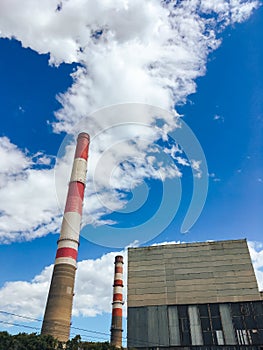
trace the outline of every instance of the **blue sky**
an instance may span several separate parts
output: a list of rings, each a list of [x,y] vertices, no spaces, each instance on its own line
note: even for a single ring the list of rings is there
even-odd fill
[[[89,241],[89,232],[111,235],[111,220],[118,234],[127,234],[129,227],[139,227],[148,220],[153,233],[149,244],[171,241],[182,242],[248,238],[259,282],[263,286],[261,269],[263,265],[262,217],[263,201],[262,131],[263,117],[263,83],[262,7],[252,11],[257,1],[231,1],[231,12],[225,0],[213,5],[211,1],[191,2],[181,1],[174,9],[170,1],[165,9],[155,2],[146,2],[142,10],[136,0],[128,9],[119,1],[119,15],[110,16],[117,3],[111,2],[108,9],[100,5],[93,9],[94,18],[82,16],[81,2],[77,2],[70,24],[67,28],[67,8],[62,7],[60,28],[53,24],[50,9],[54,4],[50,0],[41,11],[49,27],[28,18],[26,8],[32,6],[30,0],[23,10],[18,3],[14,8],[18,23],[12,23],[11,10],[7,5],[2,9],[6,19],[0,23],[0,61],[2,122],[0,131],[1,181],[0,262],[2,267],[0,277],[1,310],[38,319],[42,317],[52,264],[54,259],[62,211],[57,207],[56,194],[65,196],[68,171],[71,165],[70,151],[66,158],[60,157],[59,147],[84,126],[94,139],[89,161],[89,174],[83,219],[85,228],[82,233],[73,321],[73,326],[102,332],[107,334],[86,333],[107,340],[109,335],[114,253],[121,251],[127,244],[104,246]],[[193,190],[193,174],[189,165],[181,164],[178,157],[187,158],[187,154],[178,151],[166,164],[157,167],[153,145],[171,154],[164,138],[166,124],[170,134],[176,126],[176,118],[164,116],[161,121],[144,116],[140,120],[129,114],[136,102],[148,104],[168,110],[172,116],[173,105],[199,141],[207,161],[209,185],[206,201],[201,215],[187,233],[181,233],[180,229],[190,203]],[[168,212],[169,206],[163,191],[164,184],[169,182],[179,208],[170,224],[161,232],[154,232],[153,218],[163,205]],[[2,314],[1,321],[40,327],[41,323]],[[126,103],[127,117],[121,115],[115,120],[111,119],[111,112],[119,111],[117,103]],[[176,27],[168,29],[167,11],[175,12]],[[2,323],[0,327],[14,333],[23,329]],[[139,208],[130,203],[132,191],[139,197]],[[121,132],[135,141],[132,145],[119,137]],[[82,24],[89,24],[89,37],[84,38]],[[134,244],[144,233],[139,230],[129,243]],[[161,22],[157,35],[153,34],[156,28],[156,17]],[[179,191],[179,178],[182,186],[182,199],[177,198]],[[151,126],[151,131],[141,128],[140,122]],[[60,162],[54,176],[54,165],[58,158]],[[202,164],[193,172],[197,179]],[[91,222],[102,225],[94,231]],[[38,11],[33,5],[32,9],[37,19]],[[105,181],[105,174],[111,174],[110,180]],[[126,125],[132,121],[136,129]],[[127,22],[120,20],[123,12]],[[215,21],[208,26],[207,19]],[[73,25],[79,19],[80,27]],[[155,124],[160,127],[156,135]],[[76,43],[82,47],[74,50]],[[107,147],[113,147],[108,154]],[[208,29],[216,35],[208,34]]]

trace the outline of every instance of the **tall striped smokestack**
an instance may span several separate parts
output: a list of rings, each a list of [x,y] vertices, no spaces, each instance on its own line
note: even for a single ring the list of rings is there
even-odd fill
[[[111,345],[121,348],[122,346],[122,331],[123,333],[122,324],[122,318],[123,296],[123,256],[119,255],[115,257],[115,270],[114,275],[113,294],[112,313],[111,336]]]
[[[81,223],[83,200],[86,181],[87,164],[89,145],[89,135],[81,132],[78,136],[73,166],[70,180],[62,225],[56,255],[53,273],[48,297],[46,307],[41,333],[51,335],[63,342],[68,340],[70,332],[71,316],[74,291],[75,273],[77,265],[77,258],[79,242],[79,235]]]

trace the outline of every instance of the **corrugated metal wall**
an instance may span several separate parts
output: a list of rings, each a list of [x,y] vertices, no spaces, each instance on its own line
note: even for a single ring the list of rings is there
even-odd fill
[[[168,314],[169,332],[170,346],[176,346],[181,344],[180,339],[179,322],[178,311],[177,306],[169,306],[168,309]]]
[[[200,346],[200,347],[208,345],[220,346],[222,345],[235,346],[230,349],[239,349],[239,345],[258,345],[263,344],[263,301],[254,301],[256,302],[240,303],[214,304],[157,306],[136,307],[128,308],[128,347],[137,348],[166,348],[180,346]]]
[[[198,307],[194,305],[190,305],[188,308],[189,317],[190,323],[190,328],[192,341],[192,345],[203,345],[202,331],[200,318],[199,316]]]
[[[220,310],[222,325],[224,333],[225,340],[227,344],[231,345],[236,344],[236,342],[233,324],[232,322],[231,311],[228,305],[223,304],[221,305],[220,306]]]

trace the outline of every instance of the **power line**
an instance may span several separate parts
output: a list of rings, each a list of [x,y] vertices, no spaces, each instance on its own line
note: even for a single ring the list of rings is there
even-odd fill
[[[4,324],[12,326],[26,328],[35,330],[39,332],[40,328],[41,327],[36,327],[30,326],[20,323],[20,324],[12,322],[2,321],[0,319],[0,323],[3,324]],[[91,338],[94,339],[104,340],[103,338],[99,337],[89,336],[89,338],[86,336],[88,335],[82,334],[72,333],[72,335],[77,336],[75,335],[79,335],[83,338],[89,339]]]
[[[27,316],[21,315],[14,313],[9,312],[2,310],[0,310],[0,313],[7,315],[29,320],[33,321],[42,322],[42,320],[40,319],[35,318]],[[10,325],[14,325],[12,326],[27,328],[36,330],[39,332],[41,328],[42,327],[36,327],[30,326],[20,323],[20,324],[12,322],[2,321],[0,321],[0,323]],[[78,330],[87,332],[89,333],[100,334],[108,337],[110,335],[109,334],[92,330],[88,330],[72,326],[71,328]],[[96,339],[105,340],[105,336],[104,338],[96,336],[89,335],[89,338]],[[87,334],[79,334],[83,337],[88,337]],[[77,335],[77,333],[73,333],[71,332],[72,335]],[[61,330],[61,333],[63,333],[63,330]]]
[[[38,330],[39,328],[26,325],[13,323],[14,322],[10,323],[12,322],[2,321],[0,319],[0,323],[2,324],[6,324],[9,325],[22,327],[25,328],[33,329]]]
[[[30,317],[17,314],[1,310],[0,309],[0,313],[10,315],[21,318],[25,319],[29,319],[30,320],[42,322],[42,320]]]
[[[14,313],[9,312],[2,310],[0,310],[0,313],[12,316],[18,317],[24,319],[32,320],[33,321],[41,322],[44,320],[22,315],[21,315]],[[93,330],[89,330],[77,327],[71,326],[72,329],[74,329],[78,330],[92,333],[97,334],[105,335],[109,336],[111,334],[109,333],[101,332]]]
[[[33,321],[41,322],[44,320],[31,317],[9,312],[0,309],[0,313],[12,316],[30,320]],[[109,337],[111,333],[107,333],[93,330],[85,329],[78,327],[71,326],[71,330],[72,329],[87,333],[91,333],[95,334]],[[149,345],[162,346],[162,344],[158,344],[143,340],[140,340],[132,338],[125,336],[127,337],[122,337],[123,341],[128,341],[128,340],[138,343],[136,344]],[[29,328],[37,329],[39,331],[41,327],[35,328],[37,327],[32,327],[21,324],[22,327]],[[105,338],[92,336],[93,335],[89,335],[90,338],[96,339],[105,340]],[[4,323],[16,326],[19,326],[19,324],[10,323],[2,321],[0,321],[0,323]],[[87,337],[87,334],[78,334],[83,337]],[[71,335],[77,335],[77,333],[72,333],[71,331]],[[62,329],[60,333],[64,333]]]

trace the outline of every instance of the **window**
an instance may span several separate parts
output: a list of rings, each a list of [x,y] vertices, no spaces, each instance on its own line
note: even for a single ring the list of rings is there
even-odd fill
[[[219,309],[219,305],[217,304],[209,304],[210,312],[211,317],[220,317]]]
[[[201,324],[202,332],[203,335],[204,345],[224,345],[224,338],[222,326],[220,313],[219,308],[219,304],[207,304],[205,305],[200,305],[198,306]]]
[[[237,329],[236,331],[238,343],[240,345],[250,345],[249,338],[246,330],[244,329]]]
[[[183,305],[179,305],[181,306],[178,306],[178,312],[180,328],[180,332],[181,344],[184,345],[191,345],[191,341],[190,326],[189,318],[187,310],[187,306]]]
[[[250,310],[249,305],[248,303],[243,303],[241,304],[240,305],[240,310],[242,315],[247,316],[250,314]]]
[[[208,305],[206,304],[204,305],[198,305],[199,313],[200,317],[209,317],[208,310]]]

